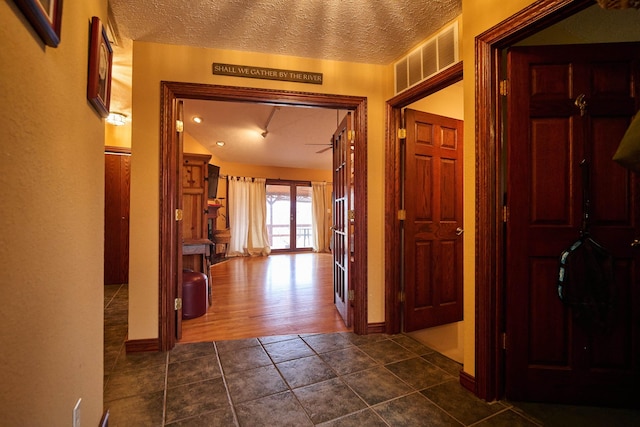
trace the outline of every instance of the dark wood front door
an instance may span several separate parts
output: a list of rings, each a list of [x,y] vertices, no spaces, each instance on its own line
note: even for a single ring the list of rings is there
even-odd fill
[[[404,276],[405,290],[404,331],[411,331],[461,321],[463,314],[463,258],[463,228],[462,161],[463,121],[408,109],[405,111],[406,135],[405,176],[403,182],[406,216],[404,232]]]
[[[510,399],[605,405],[637,405],[637,388],[640,370],[640,287],[638,282],[639,252],[630,245],[640,234],[640,190],[638,177],[612,161],[612,156],[633,115],[640,105],[640,44],[619,44],[594,46],[582,45],[513,48],[508,54],[507,137],[507,204],[505,278],[506,304],[506,396]],[[586,159],[589,166],[590,235],[613,254],[614,282],[605,287],[607,295],[614,296],[611,304],[599,298],[584,299],[580,306],[567,306],[558,296],[559,256],[578,239],[583,219],[583,181],[580,163]],[[604,315],[585,314],[584,307],[603,309]]]
[[[333,136],[333,224],[332,229],[333,245],[332,249],[334,262],[334,302],[347,327],[351,326],[351,313],[349,297],[351,265],[353,258],[353,217],[349,214],[353,212],[353,180],[354,176],[353,153],[352,147],[354,142],[352,136],[351,113],[348,113],[338,127]]]
[[[105,206],[104,229],[104,284],[128,284],[129,259],[129,218],[130,196],[130,150],[118,148],[108,148],[105,153]]]

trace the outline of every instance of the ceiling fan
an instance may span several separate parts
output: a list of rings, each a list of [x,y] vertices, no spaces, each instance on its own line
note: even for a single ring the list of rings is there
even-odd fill
[[[326,148],[324,148],[316,152],[316,154],[319,154],[327,151],[331,149],[333,145],[331,141],[330,143],[326,144],[304,144],[307,145],[311,145],[326,146]]]
[[[329,143],[325,144],[304,144],[307,145],[313,145],[326,146],[326,148],[324,148],[316,152],[316,154],[320,154],[332,149],[333,145],[333,139],[330,139]],[[336,127],[338,127],[339,122],[340,110],[336,110]]]

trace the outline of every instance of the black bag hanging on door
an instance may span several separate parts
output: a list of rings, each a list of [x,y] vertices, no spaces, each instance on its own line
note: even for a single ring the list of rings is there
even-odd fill
[[[613,258],[609,251],[591,237],[589,230],[590,220],[589,203],[589,165],[586,159],[581,162],[583,186],[583,219],[579,237],[570,247],[561,253],[558,286],[558,296],[565,305],[571,308],[574,319],[588,330],[606,330],[609,325],[609,318],[612,311],[613,301]]]

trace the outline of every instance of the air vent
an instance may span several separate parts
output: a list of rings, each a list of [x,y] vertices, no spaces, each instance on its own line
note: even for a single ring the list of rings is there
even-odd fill
[[[401,92],[417,84],[459,61],[458,44],[458,23],[456,21],[428,40],[399,61],[395,63],[395,94]]]

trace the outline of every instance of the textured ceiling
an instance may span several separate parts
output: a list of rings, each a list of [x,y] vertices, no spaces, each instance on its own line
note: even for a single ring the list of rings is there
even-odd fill
[[[461,0],[287,0],[199,0],[195,1],[173,0],[110,0],[110,6],[120,37],[134,40],[230,50],[245,51],[376,64],[389,64],[461,13]]]
[[[109,0],[110,22],[118,43],[114,48],[111,109],[131,116],[131,41],[140,41],[333,60],[388,65],[462,13],[461,0],[191,0]],[[186,131],[226,162],[262,163],[286,167],[331,168],[330,151],[316,155],[321,147],[304,144],[328,143],[336,127],[336,115],[345,113],[332,110],[281,108],[274,116],[268,138],[255,140],[256,128],[263,126],[272,107],[266,105],[238,108],[230,103],[211,103],[189,100],[185,102]],[[193,113],[205,117],[203,124],[195,127],[187,120]],[[224,140],[227,144],[222,150],[213,145],[216,140]],[[290,123],[278,129],[279,123]]]

